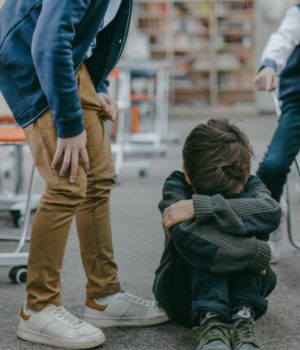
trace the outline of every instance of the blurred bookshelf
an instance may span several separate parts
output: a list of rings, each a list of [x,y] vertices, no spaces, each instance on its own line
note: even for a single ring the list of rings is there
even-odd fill
[[[227,107],[231,109],[255,109],[255,96],[252,83],[255,72],[256,55],[255,48],[255,39],[256,17],[255,0],[167,0],[163,1],[155,0],[135,0],[135,15],[138,19],[136,23],[141,31],[148,36],[151,58],[156,59],[168,59],[171,63],[172,68],[171,77],[171,102],[176,106],[191,106],[208,109],[216,109]]]

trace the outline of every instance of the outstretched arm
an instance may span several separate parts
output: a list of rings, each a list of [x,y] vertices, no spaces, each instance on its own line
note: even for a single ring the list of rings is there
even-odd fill
[[[288,59],[297,45],[299,45],[300,41],[300,6],[298,5],[290,8],[287,12],[278,30],[271,35],[269,40],[265,48],[262,56],[261,65],[263,67],[269,67],[273,68],[275,72],[279,75],[285,67]]]
[[[286,65],[289,58],[295,48],[300,42],[300,6],[296,5],[288,10],[278,30],[272,34],[264,50],[261,61],[261,65],[258,73],[254,80],[255,87],[259,90],[271,92],[277,88],[277,76],[281,74]]]

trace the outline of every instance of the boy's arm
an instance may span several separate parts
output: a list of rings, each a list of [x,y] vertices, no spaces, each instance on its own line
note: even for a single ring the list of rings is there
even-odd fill
[[[261,61],[261,65],[258,73],[254,80],[255,88],[261,91],[273,91],[277,89],[277,75],[280,75],[283,69],[284,69],[289,58],[295,48],[300,42],[300,6],[296,5],[288,10],[278,30],[272,34],[264,50]]]
[[[246,235],[255,236],[261,238],[275,230],[279,226],[281,215],[281,209],[279,205],[271,196],[269,191],[261,181],[257,177],[251,176],[247,184],[243,193],[237,198],[225,199],[222,195],[206,196],[194,194],[193,201],[196,219],[199,223],[211,221],[210,223],[224,232],[236,235]]]
[[[55,120],[56,125],[59,138],[70,138],[78,135],[82,133],[84,129],[82,118],[82,110],[77,90],[78,88],[75,76],[72,48],[72,43],[75,37],[75,29],[79,24],[86,12],[90,4],[90,0],[78,0],[74,1],[64,0],[43,0],[43,6],[34,33],[32,43],[32,56],[35,67],[41,86],[46,97],[52,114]]]
[[[291,54],[295,48],[300,42],[300,6],[294,6],[288,10],[278,30],[271,35],[269,40],[264,50],[262,57],[261,64],[261,68],[266,67],[270,67],[279,75],[282,71],[286,65],[288,59]]]
[[[199,226],[197,223],[189,221],[173,226],[169,234],[172,241],[180,255],[190,264],[206,271],[210,271],[221,274],[226,274],[246,269],[250,269],[260,273],[264,272],[270,264],[271,256],[271,250],[267,242],[259,240],[254,237],[234,236],[224,233],[216,229],[212,229],[212,226],[208,224]]]
[[[242,270],[248,268],[261,272],[268,267],[270,260],[271,252],[267,243],[258,240],[253,237],[234,236],[221,232],[216,228],[212,234],[210,229],[206,229],[207,225],[203,225],[212,219],[207,217],[208,220],[200,223],[196,220],[190,220],[182,222],[173,226],[170,231],[170,236],[179,253],[191,264],[200,268],[218,273],[228,273]],[[163,198],[159,205],[159,207],[162,213],[171,205],[179,201],[186,201],[190,199],[192,195],[192,189],[185,181],[183,174],[178,171],[172,173],[167,179],[164,185],[163,192]]]
[[[158,205],[161,212],[163,214],[165,210],[173,204],[183,200],[191,200],[193,192],[191,186],[186,183],[183,173],[180,171],[174,171],[166,180],[163,187],[162,194],[162,199]]]
[[[191,188],[185,181],[183,174],[180,172],[175,172],[166,180],[163,191],[163,199],[159,205],[160,209],[163,214],[163,220],[168,229],[174,225],[187,220],[195,219],[199,224],[210,223],[222,231],[231,234],[248,236],[253,235],[264,238],[264,236],[275,230],[279,226],[281,215],[281,209],[278,203],[272,199],[269,191],[257,177],[251,176],[246,184],[244,193],[239,196],[239,198],[226,199],[220,194],[212,196],[193,194]]]

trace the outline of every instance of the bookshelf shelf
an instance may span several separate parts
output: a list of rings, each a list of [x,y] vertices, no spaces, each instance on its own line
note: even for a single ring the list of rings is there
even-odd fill
[[[172,67],[171,78],[171,97],[174,105],[187,104],[203,108],[215,108],[225,106],[254,106],[254,92],[251,85],[255,71],[255,31],[256,23],[255,0],[152,0],[135,0],[135,12],[138,18],[137,22],[140,30],[147,35],[149,39],[151,56],[154,59],[169,59]]]

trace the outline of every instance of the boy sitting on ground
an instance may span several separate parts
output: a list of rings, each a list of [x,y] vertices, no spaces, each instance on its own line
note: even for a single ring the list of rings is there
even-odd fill
[[[160,266],[157,270],[153,288],[157,299],[166,310],[172,320],[181,324],[194,326],[199,330],[200,339],[197,350],[256,350],[261,349],[255,333],[254,321],[266,313],[267,307],[266,298],[276,285],[276,276],[270,268],[271,251],[266,241],[269,235],[279,224],[281,213],[278,203],[272,199],[268,190],[257,177],[250,176],[252,150],[246,135],[226,120],[211,120],[204,124],[198,125],[189,135],[183,148],[183,172],[175,171],[166,180],[163,190],[163,198],[159,205],[163,217],[162,221],[166,233],[166,243]]]

